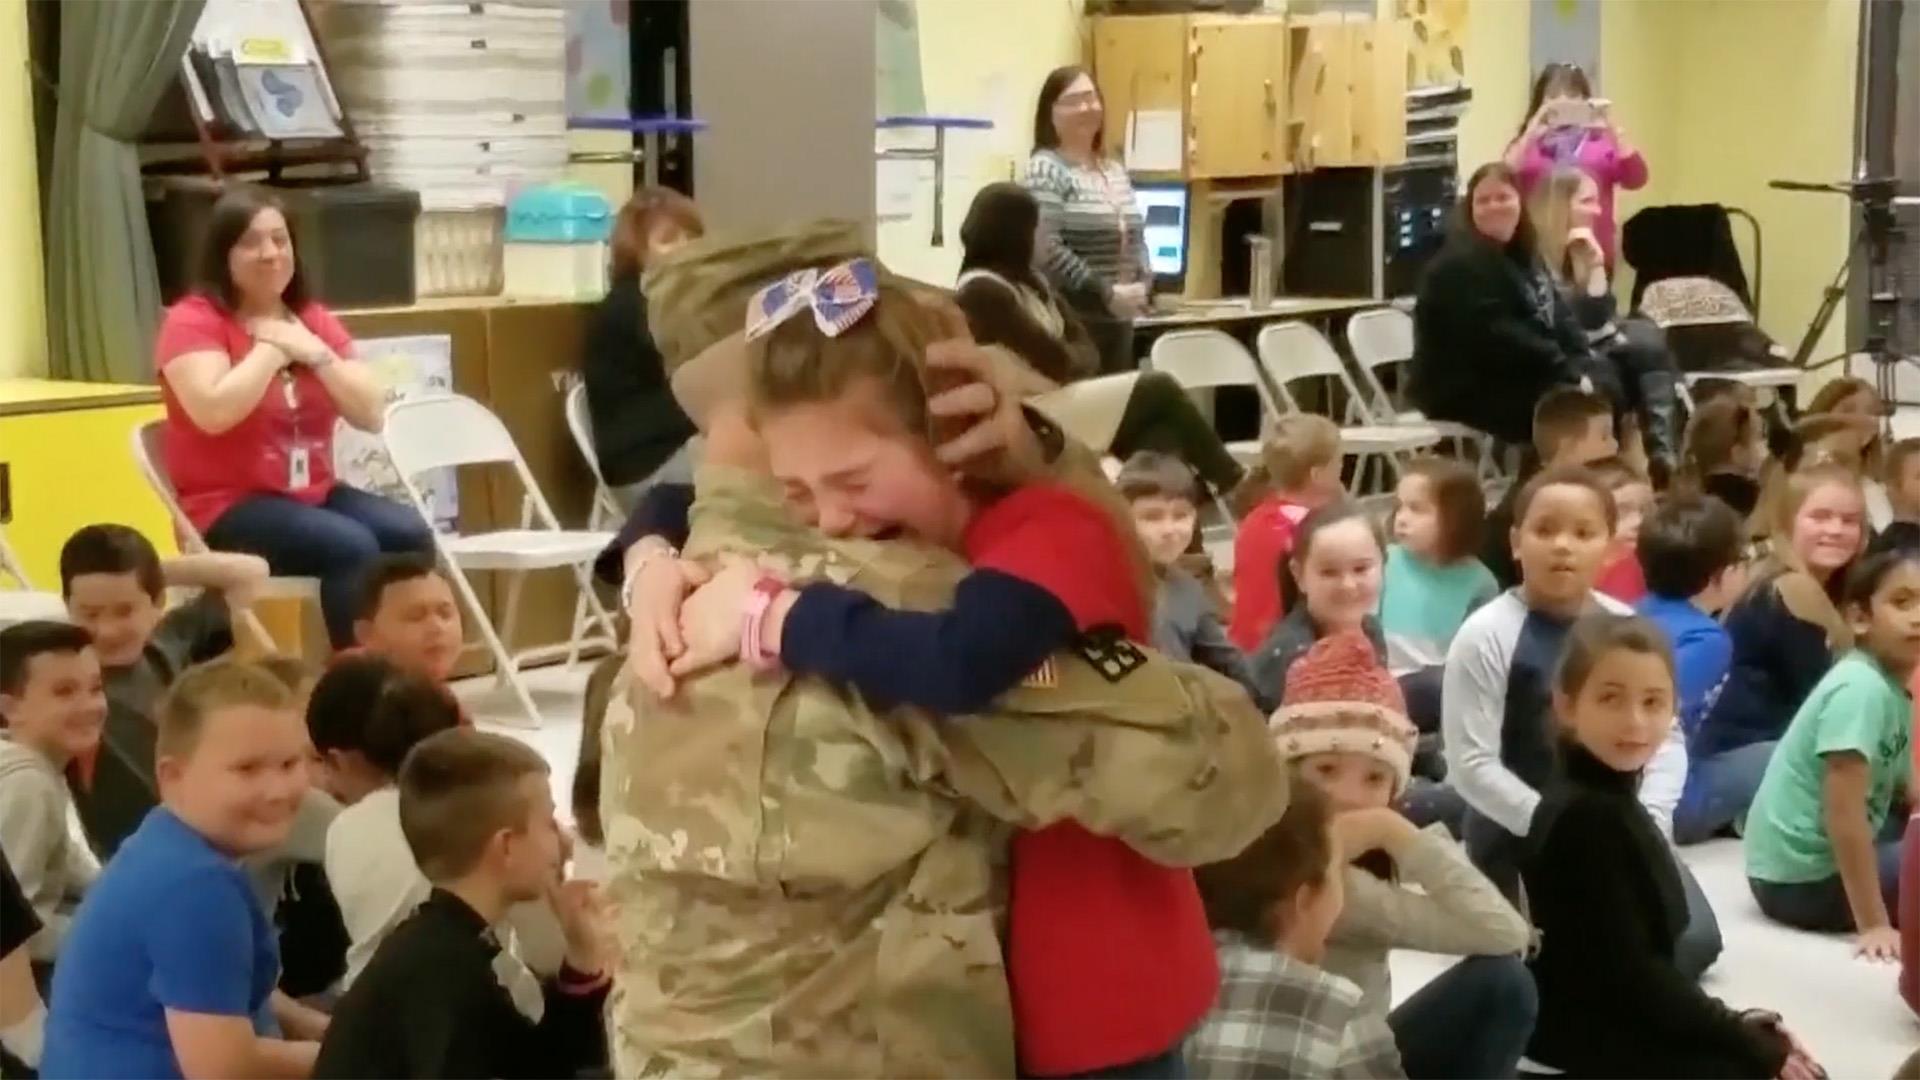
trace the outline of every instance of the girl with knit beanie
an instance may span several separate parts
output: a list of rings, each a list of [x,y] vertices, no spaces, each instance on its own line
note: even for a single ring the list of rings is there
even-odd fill
[[[1324,792],[1331,805],[1344,859],[1345,905],[1329,936],[1324,967],[1361,987],[1364,1009],[1386,1016],[1408,1077],[1513,1076],[1532,1031],[1537,1007],[1532,979],[1519,955],[1529,944],[1530,927],[1438,824],[1420,831],[1393,808],[1408,786],[1416,735],[1399,688],[1364,632],[1353,630],[1323,637],[1292,665],[1272,727],[1283,757],[1297,776]],[[1388,954],[1397,947],[1466,957],[1392,1011]]]

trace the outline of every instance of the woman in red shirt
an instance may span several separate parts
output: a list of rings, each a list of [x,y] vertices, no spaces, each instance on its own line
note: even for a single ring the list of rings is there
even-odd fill
[[[354,343],[336,317],[306,295],[288,222],[278,201],[260,188],[235,187],[218,198],[210,214],[197,290],[166,310],[154,353],[166,409],[163,463],[186,515],[213,549],[260,554],[277,574],[318,577],[328,630],[335,647],[350,644],[358,578],[367,564],[383,552],[431,551],[431,529],[414,510],[335,481],[332,464],[334,427],[340,418],[362,431],[378,431],[384,406],[382,390],[354,355]]]

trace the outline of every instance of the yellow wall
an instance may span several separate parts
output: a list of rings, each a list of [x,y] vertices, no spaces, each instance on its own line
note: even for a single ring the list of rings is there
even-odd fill
[[[1031,145],[1032,110],[1042,79],[1055,67],[1081,61],[1080,0],[916,0],[925,104],[929,113],[990,118],[995,124],[993,131],[949,131],[945,207],[945,244],[931,246],[931,167],[922,165],[915,212],[909,220],[881,222],[878,232],[879,254],[891,269],[934,283],[951,283],[956,275],[961,252],[957,229],[976,191],[988,182],[1018,178]],[[930,131],[916,131],[900,137],[930,146]]]
[[[1844,198],[1773,191],[1765,185],[1772,179],[1835,180],[1850,175],[1859,0],[1611,0],[1603,7],[1603,85],[1599,91],[1614,100],[1619,120],[1647,156],[1652,180],[1642,192],[1622,194],[1621,221],[1643,205],[1716,201],[1750,210],[1761,222],[1767,256],[1761,298],[1761,327],[1789,349],[1797,342],[1848,242],[1848,212]],[[1815,357],[1836,354],[1844,343],[1843,316],[1835,320]]]
[[[1523,119],[1531,76],[1529,60],[1530,8],[1529,0],[1472,0],[1468,11],[1464,51],[1465,78],[1474,96],[1460,123],[1458,153],[1460,172],[1464,178],[1481,164],[1500,159]],[[1682,3],[1688,0],[1644,0],[1648,3]],[[1615,0],[1637,6],[1641,0]]]
[[[26,0],[0,0],[0,377],[44,375],[47,355],[35,138],[28,66]]]

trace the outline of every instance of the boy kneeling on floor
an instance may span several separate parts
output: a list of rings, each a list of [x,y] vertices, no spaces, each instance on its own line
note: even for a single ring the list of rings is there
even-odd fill
[[[568,1076],[606,1063],[607,1055],[602,1013],[610,981],[604,971],[597,893],[589,883],[563,880],[568,843],[556,823],[547,766],[536,752],[517,740],[462,728],[439,732],[416,745],[398,775],[400,824],[416,860],[435,890],[415,914],[391,933],[336,1010],[314,1071],[315,1077]],[[538,985],[514,966],[501,968],[502,949],[491,931],[511,905],[546,897],[560,920],[567,944],[567,961],[556,978]]]

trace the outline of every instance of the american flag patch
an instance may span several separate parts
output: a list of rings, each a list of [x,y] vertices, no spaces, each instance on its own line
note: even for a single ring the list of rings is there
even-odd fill
[[[1052,689],[1058,686],[1058,672],[1053,658],[1048,658],[1021,680],[1019,685],[1024,688],[1039,689]]]

